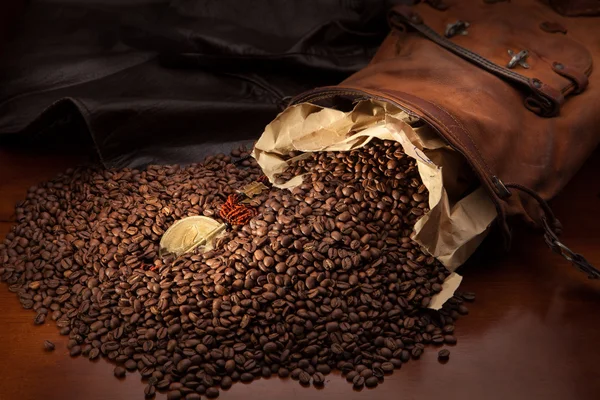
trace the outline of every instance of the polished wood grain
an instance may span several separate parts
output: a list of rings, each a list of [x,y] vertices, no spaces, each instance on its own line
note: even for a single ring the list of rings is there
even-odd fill
[[[322,399],[333,400],[400,399],[547,400],[600,399],[600,282],[588,280],[567,262],[547,249],[540,235],[517,229],[512,250],[507,257],[490,250],[490,242],[463,269],[463,289],[474,291],[478,298],[470,307],[470,314],[457,322],[458,345],[451,347],[450,361],[443,365],[437,361],[437,350],[428,347],[420,361],[406,364],[373,390],[354,391],[339,375],[328,375],[325,389],[304,388],[294,381],[275,378],[258,380],[249,385],[237,384],[221,395],[220,399]],[[83,358],[71,359],[66,349],[66,339],[59,336],[53,322],[37,328],[32,322],[35,313],[21,309],[15,296],[0,284],[0,400],[127,399],[143,399],[143,385],[137,372],[120,381],[112,376],[113,366],[104,360],[91,362]],[[564,242],[587,257],[593,264],[600,265],[600,181],[596,178],[600,170],[600,152],[597,152],[561,195],[551,204],[565,227]],[[10,217],[14,202],[22,198],[28,185],[53,174],[73,160],[45,157],[29,157],[24,154],[8,156],[0,152],[0,209],[4,219]],[[43,350],[43,342],[46,338],[56,343],[56,351],[48,353]],[[0,222],[0,236],[8,232],[9,224]]]

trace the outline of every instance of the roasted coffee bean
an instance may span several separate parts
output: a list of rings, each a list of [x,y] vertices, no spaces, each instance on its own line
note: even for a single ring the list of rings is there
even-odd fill
[[[156,393],[156,390],[154,385],[147,385],[144,390],[145,397],[148,398],[154,398]]]
[[[423,350],[422,349],[418,347],[414,347],[411,352],[411,356],[415,359],[419,359],[423,352]]]
[[[219,396],[219,391],[218,389],[214,387],[209,387],[211,388],[207,388],[206,392],[206,396],[209,398],[215,398]]]
[[[290,372],[290,377],[295,380],[298,380],[299,378],[300,373],[304,372],[303,371],[301,368],[297,368]]]
[[[127,370],[131,371],[135,371],[137,368],[137,364],[134,360],[130,359],[126,361],[125,360],[124,366]]]
[[[169,385],[169,389],[172,390],[179,390],[183,388],[183,384],[179,382],[173,382]]]
[[[304,385],[308,385],[310,382],[311,378],[310,374],[304,371],[301,371],[299,375],[299,382]]]
[[[360,374],[356,371],[351,371],[346,375],[346,379],[348,382],[352,382],[355,377]]]
[[[46,315],[42,313],[38,313],[35,318],[34,320],[34,324],[39,325],[40,325],[44,324],[46,316]]]
[[[263,347],[263,351],[267,352],[265,353],[270,353],[276,351],[277,349],[277,344],[272,342],[267,342]]]
[[[392,359],[392,362],[386,362],[382,363],[381,368],[385,373],[392,373],[395,367]]]
[[[359,375],[357,375],[353,378],[352,382],[355,389],[359,389],[363,387],[365,383],[365,378]]]
[[[157,382],[156,387],[160,390],[164,390],[168,388],[170,383],[169,380],[165,379],[164,379]]]
[[[381,380],[382,378],[383,380],[384,376],[385,373],[382,367],[376,366],[374,362],[373,364],[373,368],[372,370],[373,372],[373,376]]]
[[[35,322],[55,321],[62,335],[69,335],[68,349],[73,357],[82,354],[92,360],[102,356],[116,362],[119,374],[137,370],[149,382],[146,391],[169,389],[168,398],[194,399],[203,394],[219,395],[217,387],[227,389],[237,380],[247,382],[274,374],[320,385],[332,368],[341,370],[358,389],[423,353],[424,344],[455,343],[454,324],[457,317],[468,312],[463,302],[474,300],[472,293],[458,293],[435,315],[426,309],[450,273],[436,259],[422,252],[411,236],[414,224],[430,209],[427,188],[422,184],[415,160],[405,155],[399,143],[373,140],[362,148],[344,152],[320,152],[294,158],[277,179],[285,181],[302,174],[305,180],[292,190],[270,187],[235,206],[232,201],[237,190],[257,180],[263,173],[245,148],[236,152],[243,160],[234,165],[224,154],[207,157],[203,163],[184,166],[149,166],[143,169],[76,168],[33,188],[15,211],[18,223],[0,246],[0,279],[7,281],[24,308],[36,310]],[[201,215],[231,222],[209,251],[198,250],[175,257],[160,250],[161,235],[182,217]]]
[[[118,378],[122,378],[126,376],[126,369],[120,366],[118,366],[114,368],[114,376]]]
[[[201,395],[205,394],[206,390],[206,387],[203,385],[199,385],[195,388],[196,394],[197,392],[200,396]]]
[[[263,366],[261,371],[262,377],[267,378],[271,377],[272,374],[271,369],[271,368],[267,366]]]
[[[443,338],[445,343],[450,344],[456,344],[457,342],[457,340],[455,336],[451,335],[445,335]]]
[[[236,352],[242,352],[246,349],[246,345],[243,343],[235,343],[233,346],[233,350]]]
[[[408,350],[402,350],[400,356],[400,360],[403,362],[407,362],[410,360],[411,354]]]
[[[202,383],[207,387],[209,387],[215,384],[213,377],[210,375],[205,375],[202,379]]]
[[[379,382],[378,383],[378,378],[374,376],[370,377],[365,379],[365,386],[370,387],[368,388],[373,388],[377,386]]]
[[[182,393],[178,390],[172,390],[167,393],[167,400],[180,400],[182,397]]]
[[[177,369],[181,374],[185,373],[192,364],[191,360],[186,358],[187,359],[183,359],[177,363]]]
[[[446,349],[443,349],[438,352],[438,359],[441,360],[445,360],[449,359],[450,353],[450,351]]]
[[[44,347],[46,351],[51,351],[55,350],[55,344],[47,340],[45,340],[44,343]]]
[[[431,341],[435,344],[439,345],[444,343],[444,335],[443,337],[440,333],[439,335],[435,335],[433,336]]]
[[[325,377],[321,372],[317,372],[312,376],[313,384],[313,385],[318,386],[320,386],[324,385],[325,381]]]
[[[77,345],[74,345],[70,350],[70,355],[71,357],[75,357],[80,355],[82,351],[81,347]]]
[[[229,389],[232,386],[233,382],[231,378],[232,377],[226,376],[222,378],[220,383],[220,387],[225,390]]]
[[[373,371],[369,369],[365,369],[360,372],[360,376],[364,377],[366,379],[372,376],[373,376]]]
[[[339,327],[339,324],[336,322],[330,322],[326,324],[326,331],[330,333],[338,331]]]
[[[93,360],[99,357],[100,353],[100,349],[96,348],[92,348],[90,351],[88,356],[90,360]]]
[[[320,373],[321,373],[325,375],[329,374],[331,372],[331,368],[326,364],[320,364],[316,366],[316,370]]]
[[[453,333],[455,328],[454,325],[445,325],[442,330],[443,333],[447,334],[451,334]]]
[[[471,302],[475,300],[475,294],[471,292],[465,292],[461,294],[460,297],[466,301],[467,301]]]

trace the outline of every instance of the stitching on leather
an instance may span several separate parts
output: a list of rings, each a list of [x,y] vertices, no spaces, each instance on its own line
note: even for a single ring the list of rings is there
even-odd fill
[[[461,129],[466,135],[473,146],[477,151],[481,158],[483,163],[483,165],[489,174],[493,176],[493,174],[488,165],[487,160],[485,160],[481,151],[473,139],[468,130],[464,127],[460,121],[459,121],[451,114],[446,110],[440,106],[436,104],[427,102],[445,113],[457,124],[458,124]],[[450,129],[447,126],[446,129]]]
[[[476,162],[478,165],[487,171],[489,175],[493,175],[487,163],[480,150],[473,140],[472,136],[470,134],[466,128],[451,114],[446,110],[440,106],[425,99],[419,98],[419,99],[436,108],[443,112],[453,120],[465,134],[479,155],[482,161],[480,163],[477,157],[473,157],[473,154],[456,135],[454,135],[451,129],[442,121],[438,118],[428,113],[429,117],[433,119],[444,127],[455,139]],[[411,102],[410,102],[413,106],[418,107]]]
[[[451,128],[450,128],[442,121],[436,117],[429,115],[429,116],[444,127],[453,137],[461,146],[469,155],[476,164],[481,168],[487,171],[490,176],[493,175],[489,167],[480,150],[473,140],[471,136],[461,123],[453,116],[446,110],[442,108],[438,105],[423,99],[422,100],[442,111],[454,121],[469,139],[471,143],[476,150],[481,159],[481,163],[478,158],[474,156],[472,151],[466,146],[458,136],[453,133]]]
[[[336,91],[336,93],[332,94],[324,94],[320,96],[313,97],[309,94],[302,97],[298,99],[294,102],[294,104],[298,104],[300,102],[310,101],[316,101],[336,96],[337,95],[356,95],[356,92],[344,91]],[[334,90],[336,89],[330,89],[326,87],[326,88],[323,89]]]
[[[458,56],[474,63],[483,69],[495,75],[500,75],[501,80],[503,76],[508,79],[514,79],[513,83],[520,83],[535,94],[539,96],[544,97],[548,100],[554,103],[558,103],[558,99],[542,90],[534,88],[529,84],[530,80],[526,77],[516,72],[503,67],[468,49],[447,40],[438,34],[435,30],[424,24],[414,24],[409,19],[405,22],[422,35],[428,39]],[[566,87],[558,90],[564,96],[571,89],[570,84]],[[592,62],[590,57],[590,63]]]
[[[491,69],[502,68],[502,73],[510,76],[517,80],[526,79],[526,77],[513,71],[503,68],[499,65],[472,51],[468,49],[450,42],[448,42],[429,27],[425,25],[417,26],[409,24],[415,29],[427,37],[428,36],[437,37],[444,42],[438,44],[449,50],[463,55],[463,56],[471,58],[478,63]]]
[[[467,130],[451,115],[444,109],[426,100],[423,100],[436,107],[451,117],[456,122],[469,138],[471,142],[477,150],[482,160],[481,162],[475,157],[473,157],[472,153],[469,149],[465,147],[461,140],[455,135],[452,132],[444,123],[434,116],[429,114],[429,117],[442,125],[454,138],[463,148],[466,153],[470,156],[472,161],[473,161],[481,168],[483,162],[483,168],[488,171],[488,177],[484,174],[484,179],[488,181],[488,186],[492,188],[491,192],[492,196],[497,198],[496,207],[501,221],[506,225],[506,214],[504,208],[500,205],[507,200],[502,200],[493,188],[494,186],[490,179],[492,174],[486,161],[480,151],[475,144]]]
[[[452,42],[448,42],[430,27],[426,25],[416,25],[408,22],[412,27],[426,36],[430,35],[434,37],[438,37],[444,41],[438,44],[452,51],[453,50],[465,56],[470,58],[479,63],[493,69],[501,66],[470,50]],[[502,67],[502,72],[515,78],[518,79],[526,78],[522,75]],[[589,62],[584,71],[585,74],[589,71],[593,63],[592,58],[588,50]],[[579,44],[580,43],[572,39],[572,40]]]

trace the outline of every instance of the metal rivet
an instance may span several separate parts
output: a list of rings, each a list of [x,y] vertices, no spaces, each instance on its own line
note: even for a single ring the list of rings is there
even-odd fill
[[[500,198],[506,198],[511,196],[512,194],[510,191],[500,179],[496,176],[492,176],[491,178],[496,188],[496,191]]]
[[[560,63],[555,63],[554,66],[555,69],[560,70],[564,69],[564,65]]]
[[[411,22],[415,23],[416,24],[421,24],[423,21],[419,14],[415,13],[413,13],[410,17]]]
[[[449,24],[446,26],[445,35],[446,37],[450,38],[458,34],[464,35],[468,35],[467,29],[470,25],[467,21],[457,20],[456,22]]]
[[[539,88],[543,87],[542,86],[542,82],[540,80],[536,79],[534,79],[533,82],[534,87]]]
[[[507,63],[507,68],[511,69],[519,65],[524,68],[529,68],[529,64],[525,61],[529,55],[527,50],[521,50],[520,52],[516,53],[511,50],[508,50],[508,54],[511,56],[511,60]]]

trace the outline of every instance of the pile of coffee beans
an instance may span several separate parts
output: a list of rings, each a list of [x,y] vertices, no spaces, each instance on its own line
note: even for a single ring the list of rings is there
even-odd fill
[[[355,388],[374,387],[402,364],[420,357],[427,345],[455,344],[454,321],[468,311],[462,302],[473,300],[473,294],[456,295],[438,312],[426,308],[450,273],[431,256],[425,255],[410,237],[415,222],[428,210],[428,192],[420,180],[415,162],[405,155],[398,143],[378,141],[358,150],[342,153],[318,153],[295,163],[277,179],[285,180],[294,175],[305,174],[305,182],[291,191],[269,188],[250,201],[257,214],[247,225],[230,227],[210,251],[185,254],[179,257],[158,254],[161,235],[176,221],[186,216],[203,215],[219,219],[218,210],[230,193],[262,176],[259,166],[241,150],[231,153],[240,163],[223,154],[207,158],[203,163],[187,166],[151,166],[144,170],[72,169],[49,182],[31,188],[16,212],[18,223],[0,246],[0,277],[19,298],[23,308],[35,310],[34,324],[42,324],[51,318],[68,338],[71,356],[103,357],[115,363],[114,375],[120,378],[138,370],[147,383],[144,395],[152,399],[157,391],[167,391],[167,399],[199,399],[202,394],[212,399],[238,381],[245,382],[275,374],[297,380],[303,385],[324,385],[331,370],[339,369]],[[48,342],[43,346],[50,351],[55,346]]]

